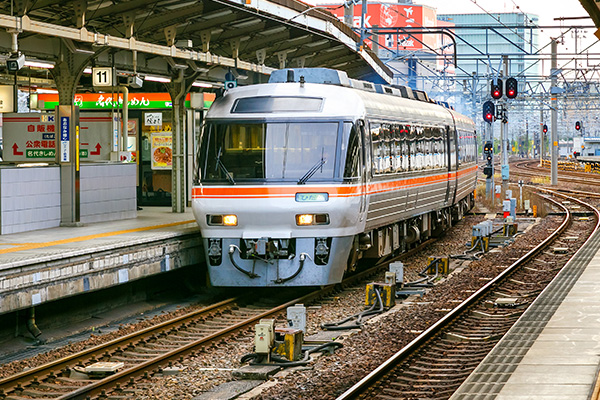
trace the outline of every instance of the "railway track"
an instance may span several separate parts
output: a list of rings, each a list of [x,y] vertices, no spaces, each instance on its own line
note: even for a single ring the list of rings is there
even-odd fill
[[[211,348],[237,335],[247,336],[247,332],[262,318],[273,318],[284,313],[287,307],[300,303],[309,304],[319,299],[335,293],[341,287],[351,286],[385,268],[387,261],[345,279],[340,286],[330,286],[273,307],[256,305],[247,298],[231,298],[182,316],[108,342],[72,355],[0,380],[0,400],[20,400],[26,398],[49,399],[84,399],[93,398],[104,399],[108,396],[135,396],[136,389],[148,384],[149,377],[164,370],[172,363],[181,362],[183,358],[204,352],[209,352]],[[81,373],[86,367],[100,361],[123,362],[123,366],[118,372],[100,379],[88,379]],[[397,257],[405,257],[432,243],[434,238]]]
[[[549,194],[571,201],[569,206],[548,198],[555,206],[565,211],[565,217],[560,227],[545,240],[511,265],[500,274],[429,328],[367,376],[341,395],[338,400],[357,399],[448,399],[521,315],[564,265],[598,227],[600,215],[597,209],[574,198],[544,189]],[[587,209],[587,214],[593,214],[589,221],[579,220],[582,210],[578,207],[576,214],[568,209],[574,204]],[[554,244],[554,250],[549,249]]]
[[[587,185],[600,186],[600,176],[594,174],[583,172],[558,170],[558,181],[574,183]],[[514,163],[511,172],[517,175],[535,178],[539,178],[541,173],[545,176],[550,176],[550,169],[539,167],[537,161],[528,160],[526,161],[519,161]]]

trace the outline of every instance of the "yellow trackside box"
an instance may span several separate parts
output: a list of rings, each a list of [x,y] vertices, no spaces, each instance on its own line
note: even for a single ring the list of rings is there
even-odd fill
[[[282,355],[291,361],[296,361],[300,359],[302,353],[303,337],[303,331],[299,329],[289,328],[275,328],[276,341],[275,352]]]
[[[449,261],[448,257],[428,257],[428,263],[429,267],[428,270],[428,274],[435,274],[437,269],[437,273],[445,275],[449,274]],[[433,262],[437,259],[437,265]]]
[[[480,237],[472,236],[471,248],[472,247],[473,247],[478,239],[481,239],[484,245],[483,248],[484,253],[489,251],[489,237]],[[478,250],[482,249],[481,248],[480,244],[477,249]]]
[[[506,236],[514,236],[517,232],[518,228],[518,224],[514,223],[508,223],[503,225],[503,235]]]
[[[379,290],[383,305],[386,308],[392,308],[395,304],[396,287],[395,284],[385,283],[373,283],[375,282],[367,284],[366,289],[366,295],[365,306],[371,306],[377,302],[377,295],[376,291]]]

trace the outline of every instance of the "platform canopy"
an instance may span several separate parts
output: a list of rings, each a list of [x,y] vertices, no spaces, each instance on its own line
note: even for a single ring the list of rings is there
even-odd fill
[[[593,21],[596,28],[599,28],[595,33],[595,36],[600,39],[600,3],[595,0],[579,0],[581,4],[588,13]]]
[[[229,71],[242,84],[265,81],[272,70],[284,67],[329,67],[345,71],[352,77],[382,82],[391,82],[392,73],[366,46],[358,49],[359,36],[325,9],[311,6],[296,0],[205,0],[201,1],[145,0],[122,1],[48,0],[24,1],[0,1],[0,33],[0,83],[12,83],[16,77],[6,69],[6,60],[20,53],[25,55],[26,65],[17,73],[20,85],[41,86],[53,86],[52,77],[45,68],[35,68],[33,63],[41,61],[54,64],[71,55],[89,55],[89,66],[114,66],[122,82],[135,73],[142,77],[175,79],[182,72],[200,72],[197,79],[219,88]],[[92,79],[82,74],[82,86]]]

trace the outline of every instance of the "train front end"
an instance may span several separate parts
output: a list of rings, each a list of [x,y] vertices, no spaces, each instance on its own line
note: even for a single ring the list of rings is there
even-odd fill
[[[230,91],[213,105],[207,115],[197,155],[197,174],[193,191],[193,211],[202,233],[207,264],[212,285],[249,287],[316,286],[339,282],[343,276],[354,237],[364,229],[364,187],[360,184],[358,145],[352,122],[352,106],[340,114],[340,105],[329,101],[330,95],[343,88],[312,84],[300,84],[296,82],[247,86]]]

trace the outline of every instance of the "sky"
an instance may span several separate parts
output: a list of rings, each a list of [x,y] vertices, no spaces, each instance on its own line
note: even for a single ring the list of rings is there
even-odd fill
[[[478,13],[521,12],[539,15],[539,26],[558,26],[585,25],[593,26],[593,21],[589,19],[558,21],[553,19],[561,17],[585,17],[589,16],[578,0],[449,0],[414,0],[414,4],[424,4],[436,8],[438,14],[453,13]],[[578,44],[578,51],[582,48],[581,45],[589,45],[598,40],[593,35],[595,28],[587,29],[587,33],[583,33]],[[562,50],[573,52],[575,47],[574,37],[567,36]],[[540,34],[549,41],[551,36],[557,36],[559,31],[547,29]],[[540,39],[540,44],[544,43]]]

